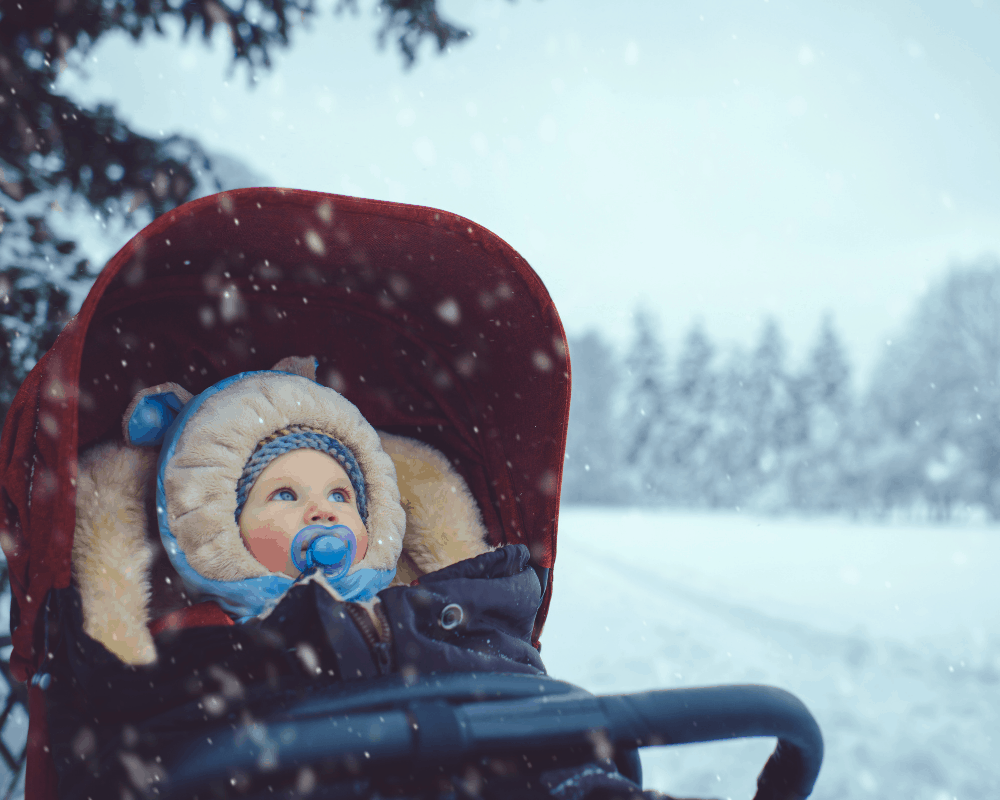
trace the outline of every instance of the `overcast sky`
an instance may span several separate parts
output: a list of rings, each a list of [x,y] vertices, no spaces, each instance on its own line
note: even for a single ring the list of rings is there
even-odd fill
[[[896,330],[922,290],[953,263],[1000,252],[1000,6],[999,0],[812,0],[700,0],[595,2],[576,0],[454,0],[441,5],[448,16],[474,30],[472,40],[441,56],[426,51],[415,68],[405,72],[395,50],[377,51],[372,11],[336,17],[327,2],[310,31],[296,27],[291,50],[275,54],[276,67],[251,90],[243,69],[228,77],[230,50],[223,37],[207,48],[199,38],[149,37],[138,48],[125,37],[101,39],[84,80],[67,70],[58,86],[87,101],[113,101],[128,122],[142,131],[191,134],[211,150],[235,155],[271,184],[425,204],[460,213],[492,229],[525,256],[547,284],[570,334],[598,325],[622,344],[629,339],[632,311],[640,304],[657,313],[673,353],[684,330],[698,318],[718,341],[752,344],[766,315],[776,315],[799,355],[809,347],[824,311],[830,310],[859,367],[869,365]]]

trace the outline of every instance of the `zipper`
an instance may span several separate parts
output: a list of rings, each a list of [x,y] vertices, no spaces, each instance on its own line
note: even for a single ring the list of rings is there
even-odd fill
[[[384,640],[366,610],[361,606],[355,603],[345,602],[344,606],[346,611],[356,625],[369,648],[374,663],[380,675],[389,674],[392,670],[391,629],[388,618],[380,602],[374,604],[373,612],[378,618],[382,628],[385,633]]]

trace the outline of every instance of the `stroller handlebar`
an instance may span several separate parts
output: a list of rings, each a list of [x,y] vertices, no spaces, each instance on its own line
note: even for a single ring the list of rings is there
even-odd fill
[[[819,726],[804,704],[791,694],[778,688],[754,685],[722,686],[653,691],[623,695],[596,696],[553,680],[542,694],[460,703],[430,696],[413,698],[402,708],[378,710],[361,709],[331,716],[330,709],[272,723],[272,731],[294,725],[295,737],[269,734],[217,736],[211,748],[195,742],[179,760],[162,795],[174,798],[173,790],[186,792],[217,779],[221,768],[246,774],[256,772],[265,760],[271,770],[322,762],[333,754],[368,768],[391,762],[452,763],[487,755],[588,746],[600,758],[637,748],[752,737],[777,737],[777,746],[758,777],[755,800],[803,800],[811,793],[822,762],[823,742]]]
[[[776,737],[779,742],[760,774],[755,800],[802,800],[810,794],[819,772],[823,755],[823,738],[817,722],[803,703],[791,693],[774,687],[754,685],[735,685],[656,691],[597,698],[610,720],[609,735],[619,745],[632,740],[637,747],[663,744],[680,744],[753,737]]]
[[[777,737],[778,745],[759,776],[755,800],[804,800],[811,792],[822,762],[823,742],[819,726],[804,704],[790,693],[773,687],[753,685],[736,685],[655,691],[598,697],[561,695],[503,703],[482,703],[456,707],[455,712],[459,725],[468,729],[468,745],[471,752],[508,749],[513,745],[524,748],[580,744],[589,740],[596,749],[683,744],[752,737]]]

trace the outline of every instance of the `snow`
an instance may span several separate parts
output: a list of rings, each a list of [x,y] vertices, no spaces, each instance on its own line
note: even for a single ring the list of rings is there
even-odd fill
[[[756,518],[751,516],[572,507],[562,511],[553,600],[542,641],[542,655],[550,674],[599,694],[727,683],[764,683],[790,690],[808,705],[823,730],[827,755],[812,797],[817,799],[877,797],[881,800],[969,800],[1000,796],[1000,589],[1000,527],[883,526],[850,522]],[[754,740],[643,750],[645,786],[685,797],[751,798],[757,776],[773,747],[774,740]]]

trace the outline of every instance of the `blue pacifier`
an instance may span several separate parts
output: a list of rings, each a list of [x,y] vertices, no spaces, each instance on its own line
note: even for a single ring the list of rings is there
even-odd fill
[[[298,531],[291,544],[291,557],[293,565],[302,573],[313,567],[319,568],[327,578],[337,579],[345,575],[353,563],[357,548],[356,536],[349,527],[342,525],[327,526],[319,525],[310,525]]]

